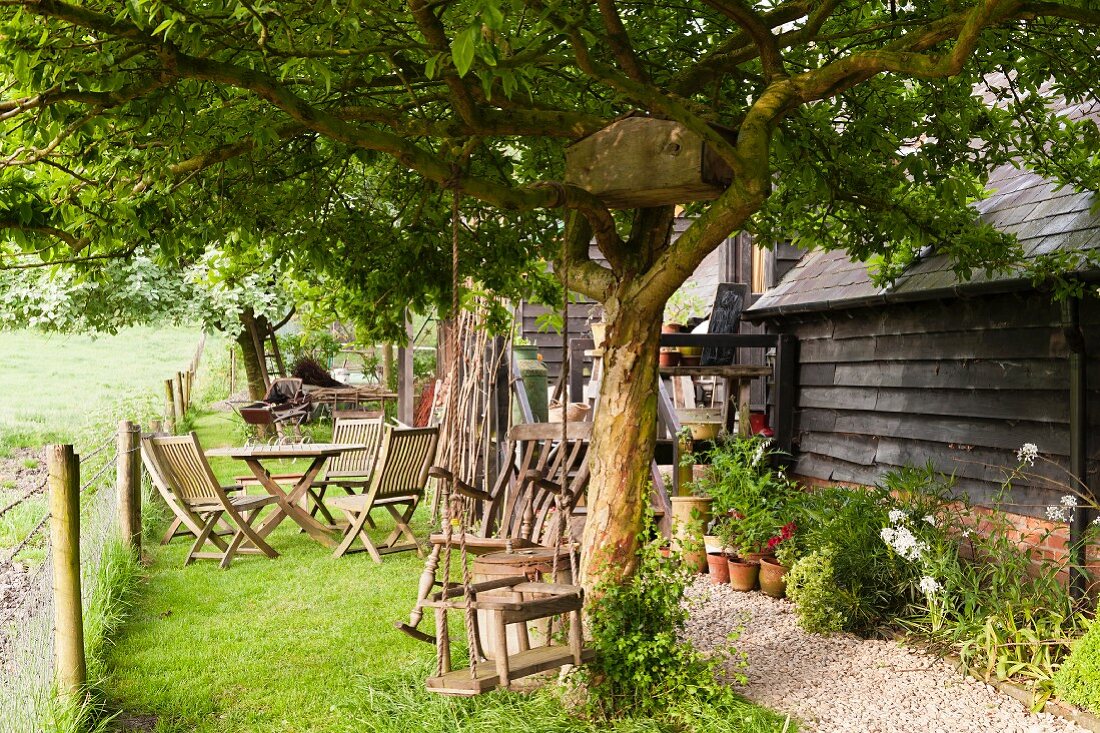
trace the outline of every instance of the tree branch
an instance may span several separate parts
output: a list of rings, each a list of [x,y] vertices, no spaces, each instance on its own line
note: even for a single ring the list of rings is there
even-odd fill
[[[765,19],[753,8],[742,0],[703,0],[707,5],[718,10],[733,20],[744,29],[755,45],[764,71],[765,81],[770,82],[787,76],[777,39]]]
[[[619,64],[628,77],[641,84],[649,84],[649,79],[636,54],[632,43],[623,23],[613,0],[598,0],[598,5],[607,35],[608,42]]]
[[[77,254],[90,244],[90,239],[86,237],[77,237],[63,230],[50,226],[25,224],[14,219],[0,219],[0,229],[7,229],[45,235],[55,238],[69,245],[73,254]]]

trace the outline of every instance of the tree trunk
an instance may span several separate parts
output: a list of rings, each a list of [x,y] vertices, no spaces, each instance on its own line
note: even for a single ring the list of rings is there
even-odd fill
[[[637,300],[610,304],[605,312],[607,336],[603,373],[592,438],[591,477],[587,498],[588,514],[584,531],[581,582],[590,595],[600,583],[621,581],[635,571],[637,538],[642,528],[643,512],[649,501],[650,470],[656,438],[658,359],[662,301],[641,303]]]
[[[262,352],[257,353],[256,325],[256,320],[250,308],[238,315],[243,327],[237,336],[236,340],[241,349],[242,357],[241,361],[244,368],[250,398],[254,400],[262,399],[267,390],[265,357]]]

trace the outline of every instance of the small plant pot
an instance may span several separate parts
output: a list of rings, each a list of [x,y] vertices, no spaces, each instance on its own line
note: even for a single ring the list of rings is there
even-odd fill
[[[675,323],[666,323],[662,325],[661,333],[681,333],[683,329],[683,325]]]
[[[761,565],[757,562],[751,562],[735,557],[729,557],[727,560],[729,576],[729,583],[734,590],[745,592],[751,591],[756,587]]]
[[[730,582],[729,565],[726,555],[722,553],[707,553],[707,559],[709,576],[712,584],[722,584]]]
[[[698,355],[688,355],[681,352],[681,366],[699,366],[702,357]]]
[[[681,359],[681,353],[677,350],[667,350],[662,349],[659,354],[659,366],[664,367],[670,367],[679,366]]]
[[[773,557],[766,557],[761,560],[759,568],[759,581],[761,589],[764,593],[775,598],[781,598],[785,596],[787,567],[781,564]]]
[[[774,558],[775,556],[774,552],[766,551],[764,552],[756,552],[740,553],[740,557],[747,562],[754,562],[758,564],[765,558]]]

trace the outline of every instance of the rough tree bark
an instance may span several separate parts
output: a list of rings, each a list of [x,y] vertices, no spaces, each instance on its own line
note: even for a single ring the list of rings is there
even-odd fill
[[[238,315],[242,328],[235,339],[241,349],[242,357],[241,361],[244,367],[250,399],[257,400],[262,399],[266,391],[266,361],[265,354],[261,351],[257,352],[257,342],[262,346],[262,341],[258,340],[257,335],[261,329],[266,329],[267,325],[265,316],[255,316],[251,308],[247,308]]]

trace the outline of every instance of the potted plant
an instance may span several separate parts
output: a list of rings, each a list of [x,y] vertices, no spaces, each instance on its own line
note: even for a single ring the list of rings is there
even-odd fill
[[[745,592],[753,590],[756,586],[760,568],[759,562],[755,562],[744,559],[735,554],[726,554],[728,581],[734,590]],[[739,519],[735,517],[727,517],[717,529],[724,549],[735,547],[742,541],[739,529]]]
[[[677,545],[684,553],[684,564],[694,567],[700,572],[706,569],[708,564],[705,548],[704,531],[710,523],[710,511],[711,497],[689,494],[670,497],[672,508],[673,537]],[[691,491],[691,485],[681,487],[681,491]]]
[[[787,572],[796,558],[797,548],[793,538],[797,530],[797,525],[793,522],[788,522],[782,526],[779,533],[768,540],[767,547],[776,554],[770,556],[766,556],[761,559],[759,579],[761,590],[772,597],[779,598],[785,596]]]

